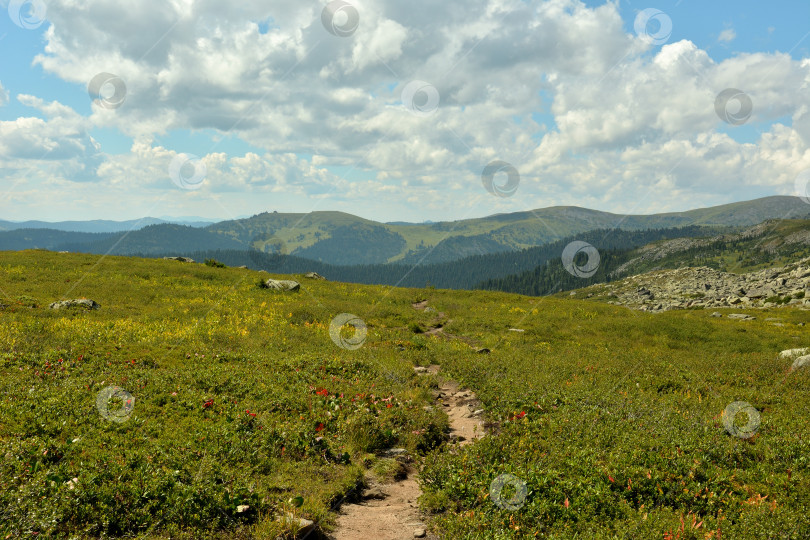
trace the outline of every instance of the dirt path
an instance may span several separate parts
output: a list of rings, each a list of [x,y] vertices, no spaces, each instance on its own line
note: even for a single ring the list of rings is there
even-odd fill
[[[463,391],[459,389],[459,385],[454,381],[442,381],[437,397],[449,418],[451,427],[450,438],[462,445],[469,444],[484,436],[483,410],[480,403],[471,391]]]
[[[415,538],[439,539],[426,531],[427,527],[420,514],[417,501],[422,492],[416,480],[417,472],[409,462],[405,466],[407,475],[404,479],[386,484],[372,483],[364,490],[359,503],[341,505],[335,531],[329,538],[333,540],[407,540]],[[460,445],[470,444],[485,433],[480,404],[471,391],[460,391],[457,382],[440,379],[439,389],[434,394],[437,407],[441,407],[449,417],[451,430],[449,437]],[[438,375],[441,366],[432,365],[427,368],[427,373]],[[408,462],[409,458],[403,455],[396,458],[402,462]]]
[[[340,510],[336,530],[331,538],[335,540],[409,540],[416,537],[433,539],[437,538],[426,533],[426,524],[422,521],[418,508],[417,499],[422,493],[416,481],[416,471],[409,466],[407,478],[391,484],[381,484],[373,483],[363,492],[363,500],[355,504],[343,505]]]

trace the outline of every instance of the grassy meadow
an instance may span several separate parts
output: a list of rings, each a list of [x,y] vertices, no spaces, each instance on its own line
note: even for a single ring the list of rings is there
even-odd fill
[[[421,469],[422,507],[429,515],[435,533],[444,539],[571,538],[593,539],[810,538],[810,370],[787,373],[791,361],[776,359],[780,350],[810,345],[807,311],[786,308],[755,312],[755,322],[712,318],[702,309],[648,314],[590,301],[526,297],[503,293],[390,288],[294,278],[302,284],[297,294],[260,289],[258,282],[269,274],[171,261],[29,251],[0,253],[0,415],[0,538],[292,538],[295,531],[276,517],[286,513],[314,520],[327,532],[335,520],[329,509],[359,491],[366,471],[385,470],[381,449],[407,447]],[[412,367],[433,364],[477,393],[491,425],[491,436],[461,449],[447,443],[447,417],[433,405],[434,377],[415,375]],[[762,421],[753,438],[731,436],[724,427],[723,409],[737,400],[753,404]],[[360,348],[341,348],[330,338],[329,323],[340,313],[353,313],[367,324],[368,335]],[[508,509],[492,500],[492,481],[508,473],[525,485],[525,496],[508,484],[499,495],[516,503]],[[421,335],[440,318],[437,312],[414,310],[410,304],[423,300],[443,314],[444,331],[463,340]],[[100,309],[48,310],[50,302],[85,297],[100,303]],[[106,410],[98,396],[118,395]],[[734,421],[746,424],[745,412]]]

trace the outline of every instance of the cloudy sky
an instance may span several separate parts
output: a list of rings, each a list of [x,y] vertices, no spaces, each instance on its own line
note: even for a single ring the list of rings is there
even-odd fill
[[[339,210],[382,221],[448,220],[559,205],[573,205],[621,213],[675,211],[778,194],[797,194],[795,178],[810,165],[810,4],[807,0],[765,2],[672,0],[649,4],[625,1],[522,0],[242,0],[230,3],[219,0],[0,0],[0,220],[131,219],[146,216],[197,216],[224,219],[267,211]]]

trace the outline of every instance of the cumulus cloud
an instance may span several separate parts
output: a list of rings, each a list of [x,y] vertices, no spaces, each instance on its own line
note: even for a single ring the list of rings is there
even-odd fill
[[[799,166],[807,167],[810,144],[810,60],[798,61],[783,53],[741,54],[718,62],[688,39],[657,46],[628,31],[615,2],[592,8],[577,0],[550,0],[533,6],[519,0],[453,2],[353,0],[361,21],[354,35],[338,38],[321,25],[321,3],[245,1],[229,4],[209,0],[143,1],[123,9],[113,0],[51,0],[45,49],[34,61],[50,74],[84,86],[99,72],[121,76],[127,87],[124,103],[114,111],[95,105],[87,119],[58,104],[22,97],[46,116],[0,123],[0,149],[19,159],[64,159],[86,164],[104,184],[123,190],[137,178],[139,190],[172,189],[166,168],[179,150],[154,145],[154,138],[178,130],[212,130],[237,137],[261,151],[230,156],[213,149],[201,158],[209,170],[204,188],[189,197],[234,197],[243,193],[284,194],[303,200],[355,201],[356,205],[420,201],[420,206],[463,212],[478,206],[479,213],[525,209],[525,205],[576,204],[617,209],[632,206],[640,186],[667,192],[660,204],[692,204],[694,196],[723,200],[749,186],[778,188]],[[715,112],[715,97],[726,88],[738,88],[752,99],[753,111],[748,123],[760,130],[757,142],[739,142]],[[495,158],[512,162],[522,174],[521,197],[495,200],[484,193],[479,176],[484,166]],[[136,141],[129,153],[101,158],[87,130],[93,127],[115,127]],[[441,100],[431,115],[413,115],[402,102],[404,86],[415,79],[431,84]],[[726,29],[717,40],[726,43],[734,39],[734,29]]]
[[[20,94],[17,98],[21,104],[38,110],[46,118],[32,117],[20,117],[11,121],[0,121],[0,163],[9,175],[34,169],[46,172],[53,177],[75,182],[98,180],[95,173],[103,158],[100,152],[100,145],[88,133],[89,121],[70,108],[56,101],[48,102],[34,96]]]

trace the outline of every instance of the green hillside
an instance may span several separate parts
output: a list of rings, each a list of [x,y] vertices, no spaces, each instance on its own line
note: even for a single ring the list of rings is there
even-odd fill
[[[751,226],[768,219],[810,217],[810,206],[797,197],[768,197],[761,199],[678,213],[625,216],[575,207],[554,207],[458,221],[423,224],[384,224],[340,212],[320,211],[306,214],[267,212],[248,218],[217,223],[204,228],[167,224],[152,225],[137,231],[118,233],[103,237],[79,233],[56,232],[48,229],[0,231],[0,251],[35,248],[121,255],[171,253],[181,255],[208,249],[260,250],[269,253],[284,253],[332,265],[378,264],[388,263],[423,264],[445,263],[471,256],[508,252],[542,245],[596,229],[638,230],[696,225],[735,227]]]
[[[387,243],[389,247],[374,260],[358,261],[372,263],[422,261],[426,263],[445,262],[468,256],[522,249],[540,245],[593,229],[619,228],[629,230],[697,225],[750,226],[772,218],[789,218],[810,215],[810,207],[799,198],[778,196],[677,213],[625,216],[575,207],[554,207],[458,221],[407,225],[381,224],[339,212],[315,212],[308,214],[265,213],[247,219],[224,222],[211,226],[210,230],[262,248],[261,239],[253,240],[260,234],[275,236],[285,242],[288,253],[338,264],[334,258],[311,255],[356,249],[358,238],[340,233],[348,226],[382,237],[383,228],[393,233]]]
[[[740,232],[708,236],[704,238],[676,238],[654,242],[642,247],[630,249],[605,243],[603,239],[595,239],[593,234],[582,235],[581,239],[597,247],[600,255],[599,267],[592,276],[585,278],[575,276],[565,270],[559,257],[548,259],[535,267],[511,275],[486,279],[479,284],[479,288],[532,295],[543,295],[585,287],[655,270],[705,266],[721,271],[735,273],[745,273],[770,267],[782,266],[810,256],[810,220],[769,220]]]
[[[299,294],[275,292],[256,286],[268,274],[172,261],[27,251],[0,255],[0,538],[292,538],[293,530],[275,518],[286,513],[314,520],[327,533],[335,523],[335,508],[359,489],[365,475],[386,466],[385,448],[404,447],[420,471],[421,505],[433,533],[442,538],[732,538],[810,538],[810,436],[809,369],[788,372],[789,362],[776,356],[783,349],[808,345],[805,310],[780,308],[781,327],[766,323],[767,309],[754,322],[712,318],[705,311],[674,311],[653,315],[583,300],[526,297],[496,292],[391,288],[304,279]],[[447,418],[434,400],[435,376],[416,376],[413,367],[434,364],[479,396],[489,429],[485,438],[462,448],[447,441]],[[336,345],[354,336],[345,326],[333,342],[329,323],[340,313],[353,313],[367,324],[368,334],[354,349]],[[762,421],[752,438],[733,435],[748,419],[744,411],[724,427],[724,409],[740,400],[752,404]],[[492,502],[493,480],[510,473],[527,487],[521,498],[505,487],[503,499],[521,501],[513,509]],[[48,309],[50,302],[85,297],[100,303],[99,309]],[[412,303],[426,300],[434,311],[413,309]],[[443,332],[423,333],[441,322]]]
[[[284,273],[303,273],[315,271],[331,280],[358,283],[388,285],[408,287],[423,287],[429,284],[437,288],[460,289],[472,289],[485,280],[505,277],[518,272],[532,270],[550,260],[558,260],[566,245],[573,240],[587,241],[605,250],[624,250],[639,247],[659,239],[705,236],[717,230],[714,228],[690,226],[674,228],[626,231],[598,229],[540,246],[515,251],[475,255],[445,262],[431,263],[431,257],[424,260],[415,260],[410,263],[365,264],[348,266],[333,265],[289,255],[279,255],[239,250],[209,250],[185,252],[192,258],[198,261],[214,258],[230,266],[247,266],[255,270],[263,269]],[[167,252],[156,256],[172,255]]]

